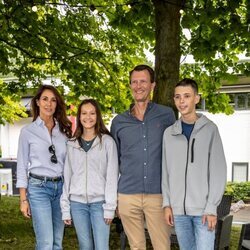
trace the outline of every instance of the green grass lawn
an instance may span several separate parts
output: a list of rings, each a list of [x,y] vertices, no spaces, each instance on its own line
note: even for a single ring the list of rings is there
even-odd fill
[[[24,218],[19,210],[19,197],[10,197],[2,196],[0,203],[0,249],[7,250],[13,249],[24,250],[33,250],[34,248],[35,240],[31,220]],[[65,250],[71,250],[78,249],[77,244],[76,236],[74,228],[66,228],[63,246]],[[119,250],[120,239],[118,233],[115,232],[115,227],[113,224],[111,228],[110,245],[110,250]],[[240,226],[234,226],[232,229],[231,240],[231,244],[230,249],[232,250],[237,249],[240,231]],[[146,244],[148,245],[147,249],[153,249],[150,245],[150,241]]]

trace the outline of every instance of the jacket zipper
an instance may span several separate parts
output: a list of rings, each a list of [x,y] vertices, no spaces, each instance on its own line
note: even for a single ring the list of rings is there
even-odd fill
[[[86,155],[85,159],[86,167],[86,186],[85,184],[86,190],[86,201],[88,204],[88,187],[87,189],[88,185],[88,163],[87,165],[88,161],[88,158],[87,160],[88,156],[88,152],[84,152]],[[79,141],[80,149],[80,150],[84,151],[81,146],[80,142]],[[92,146],[90,149],[91,151]]]
[[[186,209],[185,204],[186,200],[186,196],[187,182],[187,173],[188,165],[189,151],[189,142],[187,139],[187,147],[188,145],[187,150],[186,164],[185,175],[185,186],[184,199],[183,203],[184,213],[186,216]]]
[[[186,162],[185,177],[185,186],[184,199],[183,203],[184,213],[186,216],[186,201],[187,185],[187,172],[188,168],[189,154],[189,141],[187,141],[187,147],[188,145],[187,152]],[[193,137],[191,147],[191,161],[193,164],[194,158],[194,144],[195,140]]]
[[[87,158],[87,151],[86,154],[86,200],[88,204],[88,195],[87,186],[88,172]]]
[[[191,148],[191,163],[195,162],[194,161],[194,148],[195,138],[193,138]]]

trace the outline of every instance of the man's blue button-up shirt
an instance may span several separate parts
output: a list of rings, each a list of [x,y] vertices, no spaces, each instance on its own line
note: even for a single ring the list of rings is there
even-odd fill
[[[111,127],[111,132],[117,144],[120,168],[120,175],[118,187],[118,193],[131,194],[141,193],[156,194],[161,193],[161,172],[162,150],[162,138],[164,130],[175,122],[175,118],[173,110],[171,108],[150,102],[148,105],[143,121],[139,120],[131,114],[130,109],[122,114],[118,115],[113,119]]]

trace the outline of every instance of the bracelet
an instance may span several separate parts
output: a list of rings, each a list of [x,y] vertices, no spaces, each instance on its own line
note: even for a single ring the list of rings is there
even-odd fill
[[[20,200],[20,203],[28,203],[28,199],[22,199],[24,200]]]

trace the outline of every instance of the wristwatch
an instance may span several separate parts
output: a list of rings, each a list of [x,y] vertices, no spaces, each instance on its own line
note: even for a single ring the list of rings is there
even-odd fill
[[[28,203],[28,199],[22,199],[24,200],[20,200],[20,203]]]

